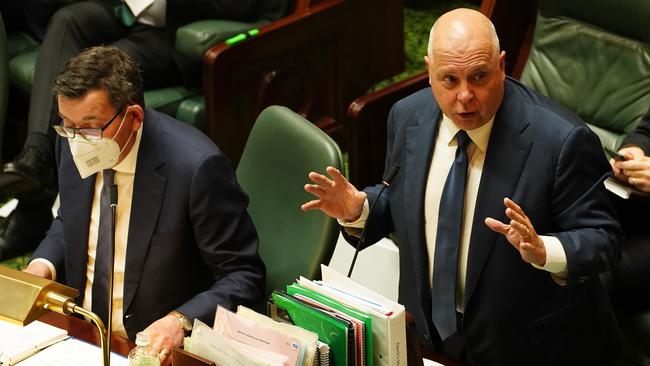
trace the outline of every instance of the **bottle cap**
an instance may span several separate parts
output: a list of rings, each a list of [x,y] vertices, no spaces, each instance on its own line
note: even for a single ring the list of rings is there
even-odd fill
[[[137,333],[135,342],[137,346],[148,346],[150,343],[150,338],[148,334],[143,331]]]

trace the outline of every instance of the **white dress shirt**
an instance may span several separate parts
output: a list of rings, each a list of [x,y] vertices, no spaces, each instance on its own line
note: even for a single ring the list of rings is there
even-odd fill
[[[165,26],[166,8],[166,0],[125,0],[126,3],[136,19],[136,22],[153,26],[153,27],[162,28]]]
[[[433,267],[440,201],[443,189],[454,159],[457,148],[455,136],[459,129],[447,116],[443,115],[433,149],[432,160],[426,184],[424,218],[426,244],[427,242],[429,286],[432,286]],[[474,213],[481,176],[494,119],[494,117],[481,127],[467,131],[472,142],[468,146],[468,166],[460,244],[456,298],[457,311],[463,312],[464,294],[469,248]],[[534,267],[548,271],[555,274],[566,271],[566,255],[560,242],[557,238],[550,236],[540,236],[544,243],[547,254],[547,259],[544,267],[533,265]],[[363,211],[360,218],[353,222],[338,221],[343,227],[362,228],[368,216],[369,205],[366,199]]]

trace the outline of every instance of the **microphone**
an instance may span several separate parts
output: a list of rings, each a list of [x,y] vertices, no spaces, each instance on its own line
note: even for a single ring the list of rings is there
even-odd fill
[[[382,182],[382,187],[379,193],[370,208],[368,214],[368,219],[365,224],[358,241],[352,261],[347,275],[348,279],[351,275],[359,252],[362,245],[365,241],[365,236],[366,228],[368,227],[369,219],[377,202],[386,188],[390,186],[392,182],[400,170],[400,166],[395,164],[390,169],[386,175]]]
[[[111,344],[112,322],[113,298],[114,277],[115,257],[115,237],[116,215],[118,196],[118,186],[114,182],[108,186],[109,190],[109,199],[111,211],[111,235],[110,258],[110,269],[108,274],[109,278],[108,299],[108,321],[106,325],[107,337],[107,347],[110,353]]]

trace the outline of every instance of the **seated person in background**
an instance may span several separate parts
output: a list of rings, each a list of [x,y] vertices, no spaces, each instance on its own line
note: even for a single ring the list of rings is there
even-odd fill
[[[34,253],[26,271],[42,277],[54,279],[81,291],[81,304],[97,313],[106,323],[110,237],[110,210],[105,186],[117,185],[117,212],[115,232],[115,279],[112,321],[114,332],[132,339],[143,329],[152,337],[152,343],[164,359],[173,347],[181,344],[188,325],[196,318],[208,324],[212,324],[217,304],[234,310],[237,304],[252,304],[264,294],[265,269],[258,252],[258,240],[255,228],[246,210],[248,199],[237,183],[228,160],[209,138],[199,131],[156,111],[144,108],[142,82],[138,66],[127,54],[114,47],[93,47],[71,59],[55,80],[52,89],[57,98],[61,123],[55,126],[58,134],[55,149],[61,207],[46,236]]]
[[[475,365],[600,365],[620,349],[620,334],[607,296],[597,275],[613,267],[619,257],[622,234],[602,182],[611,171],[597,137],[575,114],[505,75],[505,52],[500,51],[498,36],[490,20],[475,10],[457,9],[440,16],[431,30],[426,64],[431,88],[424,89],[396,103],[389,114],[386,171],[397,165],[402,168],[383,196],[377,198],[381,185],[358,191],[333,167],[326,168],[331,178],[313,172],[308,175],[313,182],[304,188],[318,198],[303,205],[303,209],[320,209],[346,226],[364,229],[368,245],[394,232],[400,251],[399,300],[414,317],[420,341],[426,348]],[[367,210],[375,202],[373,213]]]
[[[646,214],[650,205],[650,200],[646,198],[638,198],[633,196],[628,200],[616,199],[617,206],[622,225],[627,235],[627,239],[623,248],[622,257],[612,273],[612,300],[615,305],[634,310],[650,309],[650,297],[639,295],[650,293],[650,227]],[[627,136],[618,152],[626,157],[626,161],[609,160],[616,178],[645,193],[650,193],[650,138],[650,108],[636,129]]]
[[[61,4],[62,0],[23,0],[19,1],[0,1],[0,13],[2,13],[3,18],[7,32],[20,31],[26,32],[39,41],[43,40],[48,22],[52,15]]]
[[[7,219],[3,219],[0,223],[0,260],[11,258],[25,253],[34,249],[36,245],[43,237],[52,220],[51,209],[52,194],[39,193],[24,197],[22,203],[20,213],[12,215]],[[0,8],[7,33],[23,32],[41,42],[44,36],[46,27],[51,16],[61,4],[61,0],[32,0],[10,1],[0,1]],[[9,137],[5,132],[4,136],[5,140],[1,145],[5,153]],[[44,200],[48,201],[49,207],[39,204]],[[6,198],[6,192],[1,192],[0,196]],[[17,221],[23,225],[16,226]],[[4,124],[0,128],[5,129]]]
[[[51,210],[56,190],[56,174],[53,161],[53,136],[51,126],[57,119],[56,103],[49,87],[57,74],[68,60],[85,48],[105,44],[114,46],[124,51],[137,62],[142,71],[145,90],[183,84],[200,87],[202,69],[201,64],[190,60],[175,50],[174,41],[178,27],[197,20],[216,18],[244,21],[253,21],[261,18],[276,19],[285,14],[287,0],[234,1],[230,0],[149,0],[143,1],[95,0],[74,2],[58,10],[51,20],[38,55],[30,101],[28,120],[28,135],[21,153],[11,162],[4,165],[3,170],[11,184],[4,188],[17,196],[20,203],[8,220],[8,230],[4,235],[6,247],[21,248],[23,252],[31,251],[42,238],[52,218]],[[12,250],[15,254],[21,250]]]

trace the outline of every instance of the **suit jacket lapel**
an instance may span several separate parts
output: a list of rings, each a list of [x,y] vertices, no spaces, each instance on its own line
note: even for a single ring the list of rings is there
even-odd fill
[[[84,291],[86,284],[86,264],[88,260],[88,245],[90,217],[94,194],[96,175],[84,179],[80,177],[69,150],[68,142],[62,142],[62,153],[60,170],[62,175],[66,174],[66,179],[60,179],[60,189],[61,195],[60,202],[72,202],[72,204],[63,205],[59,208],[61,216],[64,221],[64,238],[68,244],[66,248],[66,283],[74,288],[80,289],[79,304],[83,303]]]
[[[418,279],[417,285],[424,287],[417,290],[421,293],[427,293],[423,289],[429,289],[428,274],[428,257],[424,227],[424,202],[426,185],[433,152],[432,148],[435,144],[435,140],[441,115],[440,111],[437,106],[432,119],[431,115],[425,116],[418,115],[418,120],[416,124],[407,128],[406,135],[406,151],[404,176],[409,177],[406,181],[404,193],[405,195],[403,212],[407,213],[405,219],[405,225],[411,245],[412,262],[414,266],[414,270]]]
[[[157,223],[167,181],[166,177],[159,172],[158,168],[164,164],[164,157],[161,144],[163,138],[157,118],[156,112],[147,109],[145,113],[145,120],[142,126],[143,130],[138,154],[134,184],[127,247],[124,284],[124,313],[126,313],[133,299],[139,285],[145,261],[153,233]]]
[[[492,130],[479,187],[473,222],[468,256],[467,273],[465,288],[465,307],[466,307],[479,279],[481,272],[490,253],[496,241],[501,234],[494,232],[485,225],[484,221],[486,217],[492,217],[506,223],[505,208],[502,198],[511,197],[520,177],[532,143],[523,133],[528,125],[528,114],[514,102],[507,103],[507,94],[503,103],[496,116]]]

